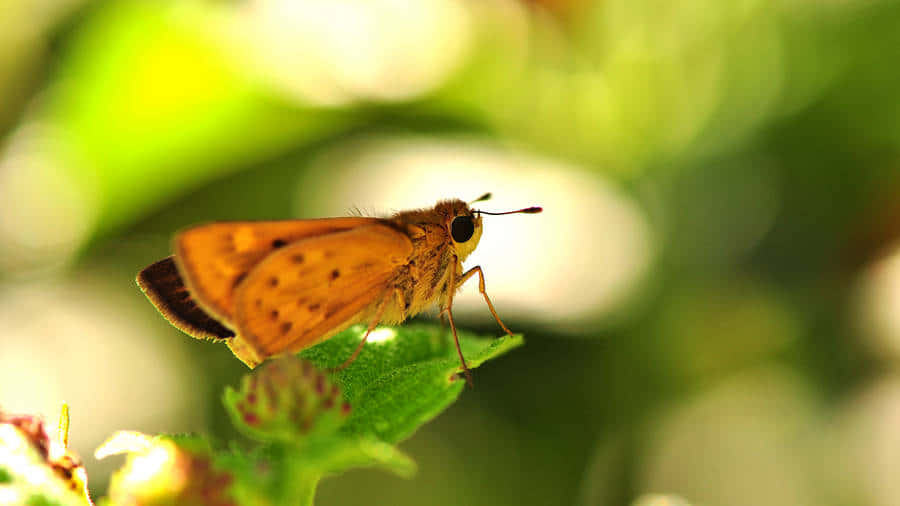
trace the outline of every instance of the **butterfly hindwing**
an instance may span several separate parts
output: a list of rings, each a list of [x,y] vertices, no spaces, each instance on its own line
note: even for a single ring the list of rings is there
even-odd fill
[[[234,332],[213,318],[198,306],[187,289],[177,269],[174,259],[170,256],[147,267],[140,272],[137,277],[137,283],[145,294],[163,315],[176,327],[195,338],[218,340],[234,337]]]

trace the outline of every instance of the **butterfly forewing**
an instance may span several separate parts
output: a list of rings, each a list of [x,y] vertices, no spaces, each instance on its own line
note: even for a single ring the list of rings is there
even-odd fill
[[[208,312],[219,319],[229,322],[233,320],[234,304],[234,293],[237,286],[248,274],[252,268],[272,252],[299,240],[330,234],[377,223],[377,218],[328,218],[324,219],[248,222],[229,222],[213,223],[192,228],[180,233],[175,240],[175,259],[186,284],[196,301]]]
[[[272,354],[296,351],[306,348],[359,321],[373,305],[389,294],[389,283],[400,267],[406,264],[413,250],[412,243],[407,236],[386,224],[377,224],[294,242],[270,254],[254,268],[239,285],[235,297],[235,324],[238,334],[233,351],[242,350],[240,358],[250,364],[263,360]]]

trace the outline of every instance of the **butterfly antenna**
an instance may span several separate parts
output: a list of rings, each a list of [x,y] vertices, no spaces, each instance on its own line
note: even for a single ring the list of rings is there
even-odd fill
[[[513,211],[503,212],[489,212],[478,210],[473,211],[477,213],[489,215],[503,215],[519,213],[534,214],[542,212],[542,207],[538,206],[534,206],[525,208]]]
[[[491,192],[487,192],[478,198],[474,200],[469,202],[469,204],[472,204],[478,202],[486,201],[492,198],[492,194]]]

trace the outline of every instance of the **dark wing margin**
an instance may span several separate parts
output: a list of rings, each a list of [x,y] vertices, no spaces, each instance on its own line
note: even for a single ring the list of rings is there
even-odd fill
[[[213,318],[197,305],[191,296],[178,270],[173,257],[170,256],[143,269],[137,276],[136,280],[139,287],[162,315],[173,325],[194,338],[216,340],[222,340],[234,337],[235,333]]]

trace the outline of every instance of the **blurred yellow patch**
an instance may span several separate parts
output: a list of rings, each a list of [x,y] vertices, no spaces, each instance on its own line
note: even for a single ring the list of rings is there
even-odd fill
[[[0,504],[26,504],[51,502],[66,506],[93,505],[88,493],[86,472],[79,458],[66,448],[68,424],[68,409],[64,405],[60,423],[59,439],[50,436],[41,417],[30,415],[13,415],[0,411]]]
[[[108,498],[112,504],[141,506],[170,504],[189,505],[226,505],[235,504],[228,497],[228,487],[232,480],[230,474],[214,470],[209,454],[204,451],[194,451],[172,439],[151,436],[135,431],[119,431],[106,440],[95,452],[95,457],[101,459],[111,455],[127,453],[128,457],[125,465],[112,476]]]

